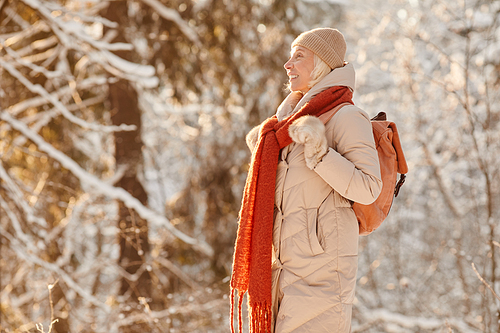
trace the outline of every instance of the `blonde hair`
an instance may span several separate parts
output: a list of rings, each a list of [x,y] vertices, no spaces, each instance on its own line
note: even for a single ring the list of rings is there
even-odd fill
[[[310,75],[311,79],[308,85],[309,89],[311,88],[320,81],[328,74],[333,70],[329,67],[330,66],[315,54],[314,55],[314,67]]]

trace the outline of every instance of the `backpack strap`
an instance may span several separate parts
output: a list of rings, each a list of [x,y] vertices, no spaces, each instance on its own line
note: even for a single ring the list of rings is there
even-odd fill
[[[395,123],[391,122],[390,121],[389,125],[392,129],[393,133],[393,146],[396,152],[398,161],[398,173],[401,173],[400,178],[396,185],[395,190],[395,197],[397,197],[399,193],[400,188],[404,184],[407,172],[408,174],[408,168],[405,157],[403,151],[399,135]]]
[[[401,187],[404,183],[406,178],[406,174],[401,174],[398,182],[395,187],[395,189],[394,196],[397,197],[399,193]]]
[[[371,121],[386,121],[387,119],[386,113],[382,111],[377,114],[377,115],[372,118],[371,117]]]
[[[326,124],[343,106],[352,105],[351,103],[346,102],[338,105],[334,108],[322,114],[318,117],[323,123],[324,124]]]

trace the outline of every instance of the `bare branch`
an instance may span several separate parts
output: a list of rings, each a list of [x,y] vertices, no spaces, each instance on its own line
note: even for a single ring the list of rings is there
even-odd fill
[[[160,256],[154,259],[154,260],[169,270],[184,282],[190,287],[194,289],[198,288],[198,284],[194,281],[186,274],[179,268],[173,263],[169,260]]]
[[[474,263],[471,263],[473,269],[479,279],[492,293],[500,302],[500,297],[496,294],[495,290],[490,286],[480,274],[477,270]]]
[[[52,331],[52,327],[53,323],[58,321],[58,319],[54,319],[54,310],[52,296],[52,290],[59,280],[58,278],[53,284],[48,285],[49,294],[49,298],[51,314],[51,322],[49,328],[49,333]]]
[[[433,175],[437,183],[439,189],[441,193],[446,204],[456,219],[460,219],[462,215],[459,211],[458,207],[455,205],[455,201],[450,193],[448,189],[445,185],[440,170],[439,166],[435,162],[432,156],[428,147],[427,141],[421,139],[420,141],[427,161],[432,169]]]

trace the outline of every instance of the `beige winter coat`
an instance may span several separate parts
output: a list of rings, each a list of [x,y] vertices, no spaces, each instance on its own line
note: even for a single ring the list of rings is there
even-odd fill
[[[282,150],[277,172],[275,199],[275,213],[273,237],[273,309],[274,329],[276,333],[295,332],[350,333],[352,303],[354,298],[357,267],[358,239],[358,224],[349,200],[366,204],[373,203],[382,188],[378,159],[369,118],[366,113],[357,107],[349,105],[342,108],[326,125],[326,134],[329,150],[313,171],[306,167],[302,145],[293,143]],[[313,96],[329,87],[339,85],[354,88],[354,70],[350,64],[331,72],[305,95],[294,110],[278,110],[278,119],[298,110]]]

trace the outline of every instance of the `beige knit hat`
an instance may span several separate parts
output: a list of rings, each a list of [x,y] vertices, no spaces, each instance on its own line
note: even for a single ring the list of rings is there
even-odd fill
[[[304,32],[297,37],[292,44],[291,47],[302,46],[312,51],[324,61],[330,68],[335,69],[344,65],[344,59],[346,51],[346,44],[345,39],[342,33],[336,29],[328,28],[319,28]]]

